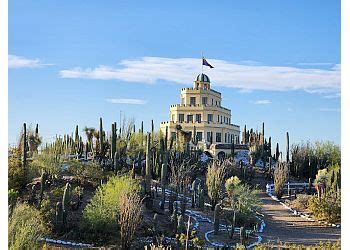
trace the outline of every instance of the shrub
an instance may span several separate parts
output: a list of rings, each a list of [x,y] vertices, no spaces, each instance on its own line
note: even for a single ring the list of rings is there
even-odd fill
[[[321,220],[325,220],[329,222],[339,222],[341,217],[341,196],[339,191],[339,193],[331,192],[327,192],[325,196],[321,198],[316,197],[318,196],[314,196],[308,200],[308,208],[313,214],[316,218]]]
[[[137,228],[141,222],[141,201],[139,195],[135,193],[129,191],[125,191],[121,194],[120,199],[119,216],[118,222],[120,227],[120,237],[123,250],[124,249],[129,249],[134,236],[135,232]]]
[[[84,232],[86,237],[98,238],[100,241],[109,240],[113,237],[116,237],[118,232],[117,222],[119,209],[123,206],[120,199],[122,194],[125,192],[138,193],[140,190],[140,186],[138,182],[129,177],[123,176],[125,177],[111,177],[107,183],[101,185],[96,191],[91,201],[85,208],[83,212],[82,234]]]
[[[27,183],[27,178],[25,169],[22,166],[21,159],[20,161],[20,156],[15,152],[8,160],[8,188],[13,190],[18,191],[25,187]]]
[[[212,204],[212,208],[213,210],[215,206],[218,201],[222,195],[223,184],[226,172],[226,170],[225,166],[220,166],[213,162],[208,168],[206,176],[206,182],[208,189],[208,195],[211,200]]]
[[[295,209],[306,209],[308,205],[308,203],[309,199],[313,196],[303,194],[299,194],[301,195],[298,195],[296,199],[291,202],[291,206]]]
[[[42,237],[50,231],[44,221],[44,218],[39,211],[29,205],[20,203],[16,205],[10,218],[8,228],[9,230],[8,235],[9,245],[9,249],[34,249],[38,247],[37,239]]]
[[[288,172],[287,165],[284,163],[278,162],[274,172],[274,190],[277,197],[280,200],[283,195],[283,189],[286,181],[288,177]]]

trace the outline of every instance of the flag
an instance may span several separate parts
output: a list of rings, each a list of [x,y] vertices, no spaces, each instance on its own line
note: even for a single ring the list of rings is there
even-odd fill
[[[207,67],[214,68],[211,64],[210,65],[204,57],[202,57],[202,65],[209,66]]]

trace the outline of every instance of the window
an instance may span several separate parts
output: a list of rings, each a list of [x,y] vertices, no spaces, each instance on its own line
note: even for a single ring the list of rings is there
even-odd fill
[[[202,103],[203,105],[207,105],[207,97],[202,97]]]
[[[213,119],[213,115],[212,114],[208,114],[208,118],[207,116],[208,120],[207,118],[209,124],[210,121],[211,123]]]
[[[203,139],[203,133],[201,132],[197,132],[196,135],[196,140],[198,141],[202,141]]]
[[[221,124],[222,122],[222,115],[221,117]]]
[[[176,132],[171,132],[171,138],[175,140],[176,138]]]
[[[212,102],[212,107],[213,105],[214,100],[212,99],[211,98]]]
[[[216,133],[216,142],[221,142],[221,133]]]
[[[196,114],[196,122],[201,123],[201,114]]]
[[[196,105],[196,98],[194,97],[190,97],[190,105]]]
[[[187,122],[193,122],[193,115],[187,115]]]
[[[225,133],[225,137],[224,142],[227,143],[227,133]]]
[[[212,135],[211,132],[207,132],[207,142],[211,142],[212,141],[212,137],[211,139]]]
[[[184,114],[179,114],[179,120],[178,118],[179,122],[184,122]]]
[[[216,100],[216,105],[217,107],[218,103]]]
[[[218,114],[217,119],[218,124],[220,120],[219,118],[220,116]]]

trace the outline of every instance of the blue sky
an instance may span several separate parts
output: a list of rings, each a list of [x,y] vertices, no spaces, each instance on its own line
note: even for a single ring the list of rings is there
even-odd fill
[[[38,124],[45,140],[58,134],[71,133],[76,125],[98,126],[99,116],[103,117],[105,125],[109,128],[112,121],[119,121],[120,110],[128,117],[135,117],[137,125],[143,120],[147,128],[152,118],[159,127],[159,122],[168,120],[169,106],[179,102],[179,88],[192,85],[192,81],[201,70],[201,51],[215,68],[203,70],[211,79],[213,88],[223,93],[223,105],[232,110],[232,121],[243,128],[244,124],[255,129],[264,121],[267,135],[271,135],[273,143],[279,142],[284,146],[285,132],[289,131],[292,142],[311,140],[332,140],[340,145],[340,1],[329,0],[319,1],[222,1],[218,3],[211,1],[106,1],[26,1],[12,0],[9,4],[9,144],[16,142],[22,122]]]

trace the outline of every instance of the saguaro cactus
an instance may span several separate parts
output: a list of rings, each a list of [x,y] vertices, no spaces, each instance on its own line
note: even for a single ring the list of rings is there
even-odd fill
[[[104,154],[102,153],[104,153],[103,150],[103,140],[104,142],[103,133],[103,129],[102,118],[100,118],[99,133],[99,137],[100,143],[99,141],[100,150],[99,148],[100,152],[100,157],[102,158]]]
[[[151,144],[150,146],[151,142],[150,133],[147,133],[147,137],[146,154],[146,193],[150,193],[152,175],[151,158],[151,149],[150,151]]]
[[[186,228],[184,222],[183,216],[180,214],[178,217],[177,232],[180,236],[180,234],[185,232]]]
[[[289,134],[287,131],[286,136],[286,160],[288,164],[289,162]]]
[[[62,227],[63,221],[63,212],[62,207],[63,207],[61,202],[57,202],[56,204],[55,219],[55,223],[58,230],[60,231]]]
[[[204,199],[204,192],[203,188],[201,184],[199,184],[198,189],[198,204],[201,211],[205,210],[204,209],[205,204]]]
[[[24,123],[23,126],[23,145],[22,152],[23,150],[22,155],[23,155],[22,158],[22,166],[25,170],[27,162],[27,153],[26,155],[27,147],[27,136],[26,123]]]
[[[219,219],[221,211],[221,206],[220,204],[216,204],[215,206],[214,215],[214,234],[217,235],[219,231],[220,217]]]
[[[114,164],[114,157],[116,150],[116,123],[112,123],[112,128],[110,129],[112,129],[111,133],[112,131],[111,146],[111,157]]]
[[[70,192],[70,185],[71,184],[67,183],[64,190],[62,201],[62,209],[63,217],[62,215],[63,221],[63,226],[66,227],[67,225],[67,218],[69,206],[70,200],[71,199]]]

